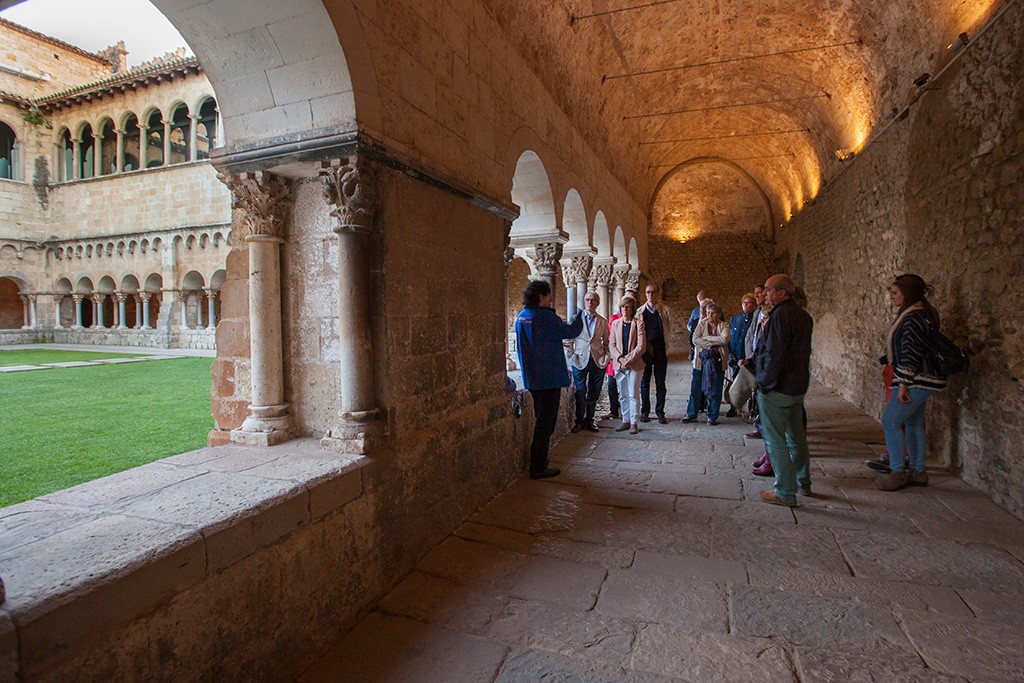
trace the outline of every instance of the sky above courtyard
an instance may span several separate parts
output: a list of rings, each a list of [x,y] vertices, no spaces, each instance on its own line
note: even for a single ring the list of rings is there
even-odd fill
[[[123,39],[128,53],[128,65],[132,66],[184,46],[192,53],[186,42],[168,20],[147,0],[28,0],[0,12],[0,17],[92,52],[99,51]]]

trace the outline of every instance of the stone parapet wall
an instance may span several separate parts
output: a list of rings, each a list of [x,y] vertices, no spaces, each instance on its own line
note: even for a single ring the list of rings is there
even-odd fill
[[[970,375],[956,378],[930,405],[928,424],[930,459],[960,471],[965,481],[988,492],[994,500],[1019,516],[1024,514],[1024,461],[1019,448],[1024,436],[1018,408],[1024,371],[1024,305],[1019,284],[1024,254],[1020,207],[1024,202],[1024,91],[1020,75],[1024,46],[1017,38],[1024,29],[1024,11],[1012,9],[925,94],[906,120],[896,121],[833,183],[779,235],[779,256],[793,264],[801,255],[812,315],[816,318],[813,370],[816,376],[874,416],[881,414],[883,394],[878,362],[893,315],[885,290],[896,272],[917,272],[936,288],[932,300],[942,315],[944,331],[968,345],[974,354]]]

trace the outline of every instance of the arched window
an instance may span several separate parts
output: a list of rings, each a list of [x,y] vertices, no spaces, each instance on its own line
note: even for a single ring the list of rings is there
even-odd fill
[[[16,180],[20,179],[19,169],[20,165],[18,157],[19,148],[17,138],[12,128],[0,121],[0,178],[7,179]]]
[[[197,125],[197,159],[208,159],[210,150],[218,146],[219,142],[216,138],[218,112],[216,102],[212,99],[206,99],[200,107]]]
[[[146,164],[146,168],[157,167],[164,165],[164,129],[162,116],[160,110],[156,110],[151,113],[147,122],[147,141]]]
[[[71,181],[74,177],[73,169],[74,167],[74,148],[69,129],[63,132],[60,148],[61,159],[60,168],[60,181]]]
[[[79,178],[84,179],[90,178],[94,176],[95,166],[95,160],[94,156],[96,152],[95,146],[95,141],[90,124],[86,124],[83,128],[80,137],[79,149],[80,169]]]
[[[107,175],[116,172],[117,136],[113,120],[107,119],[101,130],[101,136],[102,136],[100,148],[101,156],[101,162],[100,171],[101,175]]]
[[[191,120],[188,115],[187,107],[183,103],[175,109],[172,115],[172,122],[170,130],[170,157],[168,164],[184,163],[190,160],[190,150]]]
[[[130,114],[126,120],[124,126],[124,164],[122,170],[125,171],[137,170],[139,166],[140,153],[139,149],[140,139],[140,131],[138,123],[138,117],[134,114]]]

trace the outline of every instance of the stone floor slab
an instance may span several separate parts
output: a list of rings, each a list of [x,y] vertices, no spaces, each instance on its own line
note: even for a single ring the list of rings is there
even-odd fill
[[[697,475],[682,473],[674,473],[656,472],[651,475],[649,484],[651,492],[668,493],[677,495],[736,500],[742,500],[743,494],[740,478],[734,475]]]
[[[585,612],[593,608],[599,592],[607,574],[607,570],[600,565],[578,562],[555,557],[543,556],[535,556],[529,561],[508,590],[510,596],[522,599],[555,604]]]
[[[671,624],[708,632],[726,633],[728,626],[728,601],[724,584],[700,580],[677,577],[636,569],[610,571],[595,609],[602,614],[649,623]]]
[[[1024,675],[1024,629],[1008,626],[1005,622],[976,619],[955,621],[931,613],[905,612],[901,616],[911,639],[929,667],[946,673],[980,681],[1020,681]]]
[[[452,630],[460,630],[468,633],[481,634],[494,615],[501,610],[505,602],[503,593],[459,583],[414,571],[382,599],[378,609],[384,614],[412,619],[420,622],[433,624]]]
[[[796,648],[796,659],[802,681],[833,681],[847,683],[878,683],[889,682],[910,683],[966,683],[967,679],[947,674],[928,667],[917,654],[909,655],[902,649],[883,643],[876,643],[868,647],[860,646],[831,645],[826,647],[800,646]]]
[[[676,578],[696,579],[713,582],[747,583],[747,571],[744,563],[682,554],[673,554],[643,550],[637,550],[632,568],[642,572],[650,572]]]
[[[374,613],[362,621],[349,636],[320,658],[299,680],[304,683],[348,681],[373,681],[377,683],[436,683],[440,681],[490,681],[496,676],[507,654],[505,645],[481,637],[443,629],[433,625]]]

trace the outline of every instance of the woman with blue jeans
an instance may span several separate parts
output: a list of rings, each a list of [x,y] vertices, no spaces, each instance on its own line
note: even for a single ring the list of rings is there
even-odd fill
[[[705,317],[701,318],[694,332],[693,339],[695,350],[692,366],[691,391],[686,413],[681,422],[687,423],[696,421],[702,403],[706,398],[708,419],[707,424],[711,426],[717,425],[723,391],[724,375],[728,360],[729,324],[723,320],[722,311],[718,305],[707,299],[703,302],[706,312]]]
[[[905,274],[896,277],[889,289],[890,300],[898,310],[898,315],[890,331],[888,339],[887,359],[893,366],[893,390],[883,413],[882,422],[889,458],[890,473],[877,476],[876,484],[880,490],[894,491],[910,485],[927,485],[928,476],[925,470],[926,442],[924,421],[927,402],[932,393],[945,387],[945,380],[933,365],[928,346],[928,329],[939,325],[939,315],[926,298],[931,289],[919,275]]]

